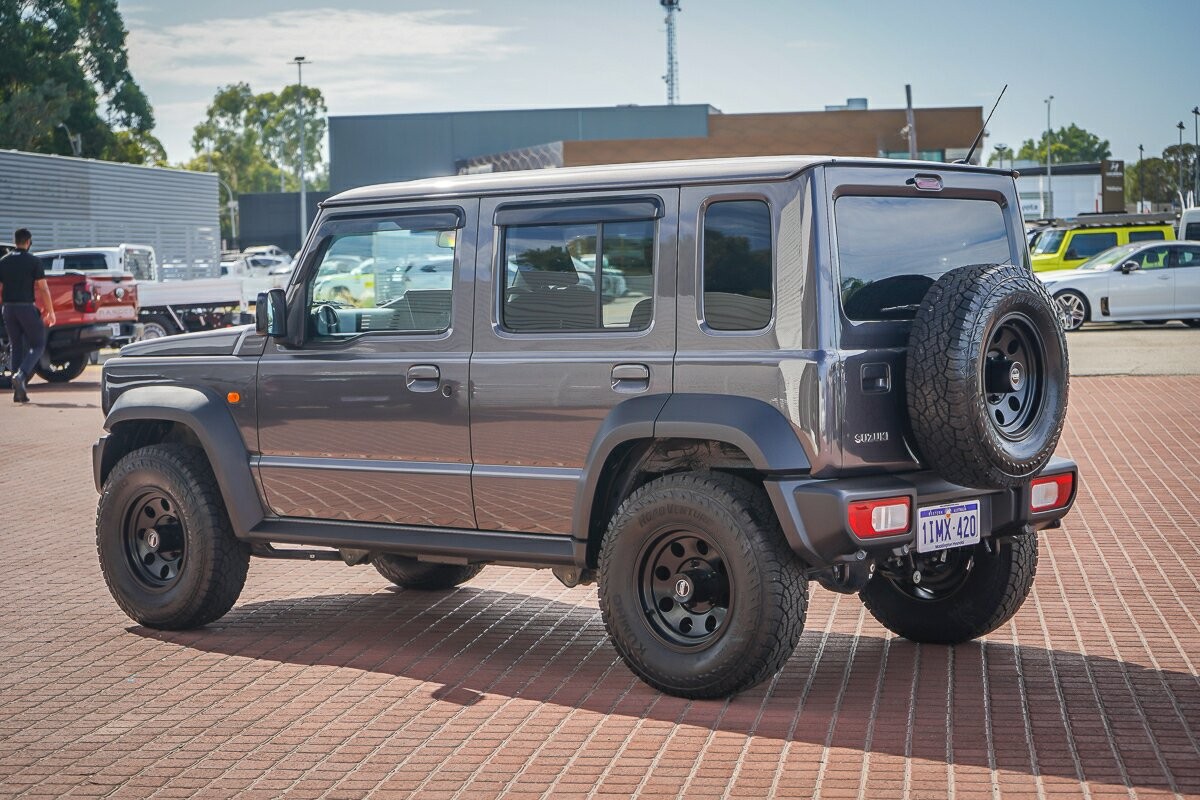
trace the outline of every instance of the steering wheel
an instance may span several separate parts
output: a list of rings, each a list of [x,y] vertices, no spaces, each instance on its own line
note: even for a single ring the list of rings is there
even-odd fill
[[[327,334],[334,334],[339,332],[340,326],[340,321],[335,307],[330,304],[321,304],[317,309],[318,323],[324,325]]]

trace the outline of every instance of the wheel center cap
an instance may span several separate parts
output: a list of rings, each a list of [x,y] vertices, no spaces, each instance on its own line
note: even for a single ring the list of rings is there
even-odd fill
[[[1024,368],[1020,362],[1013,362],[1009,369],[1009,382],[1012,389],[1015,390],[1019,389],[1023,382],[1024,378]]]
[[[157,549],[161,542],[159,534],[156,530],[152,529],[147,532],[146,541],[147,546],[153,549]]]
[[[686,577],[680,577],[676,578],[675,587],[675,600],[680,603],[685,603],[690,600],[693,592],[693,586],[690,580]]]

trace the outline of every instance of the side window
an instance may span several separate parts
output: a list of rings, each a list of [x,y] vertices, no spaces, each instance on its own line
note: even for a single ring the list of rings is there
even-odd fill
[[[1070,240],[1066,256],[1068,260],[1089,258],[1117,245],[1117,234],[1113,232],[1076,232]]]
[[[600,331],[627,331],[648,329],[653,317],[653,270],[655,243],[655,224],[651,219],[638,221],[545,225],[510,225],[503,230],[503,262],[505,274],[501,307],[503,326],[511,332]]]
[[[1200,222],[1192,222],[1187,224],[1182,238],[1190,240],[1196,240],[1200,239]]]
[[[1187,246],[1175,248],[1173,254],[1172,266],[1177,267],[1200,267],[1200,247]]]
[[[1129,232],[1128,238],[1130,243],[1143,241],[1164,240],[1165,236],[1164,232],[1160,230],[1134,230]]]
[[[1144,270],[1157,269],[1167,266],[1168,260],[1168,248],[1164,247],[1154,247],[1142,251],[1135,256]]]
[[[307,282],[309,332],[320,339],[379,332],[440,333],[450,328],[453,276],[456,235],[452,214],[439,214],[410,219],[334,221],[323,243],[319,263]]]
[[[709,328],[724,331],[741,331],[760,330],[768,325],[772,317],[773,299],[773,265],[770,208],[764,201],[757,200],[718,201],[708,206],[705,212],[703,231],[703,296],[702,317]]]

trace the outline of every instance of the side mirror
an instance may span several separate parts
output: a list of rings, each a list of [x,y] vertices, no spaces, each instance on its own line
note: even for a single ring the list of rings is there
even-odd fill
[[[257,333],[270,336],[279,337],[286,336],[286,292],[282,289],[277,288],[258,294],[255,312]]]
[[[1141,266],[1139,262],[1131,260],[1121,264],[1120,270],[1125,274],[1128,274],[1133,271],[1140,270]]]

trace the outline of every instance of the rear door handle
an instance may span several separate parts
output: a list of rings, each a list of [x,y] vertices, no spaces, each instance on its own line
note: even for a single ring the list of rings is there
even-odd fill
[[[406,382],[408,390],[416,392],[433,392],[438,390],[440,383],[440,369],[435,365],[411,365],[407,371]]]
[[[612,389],[617,392],[632,393],[644,391],[649,388],[650,371],[648,366],[640,364],[618,364],[612,368]]]

